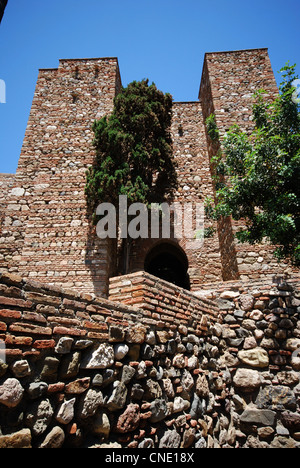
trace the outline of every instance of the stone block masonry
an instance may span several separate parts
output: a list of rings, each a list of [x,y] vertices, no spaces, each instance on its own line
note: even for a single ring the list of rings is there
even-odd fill
[[[142,273],[111,279],[110,292],[111,300],[43,284],[4,272],[0,278],[0,339],[5,342],[6,350],[5,360],[0,361],[0,448],[29,448],[193,448],[298,448],[300,441],[300,359],[298,355],[300,344],[300,279],[250,282],[230,282],[203,289],[201,297]],[[171,323],[168,317],[172,308],[175,314]],[[180,306],[180,315],[176,310],[175,297]],[[143,297],[137,303],[132,302],[135,297]]]

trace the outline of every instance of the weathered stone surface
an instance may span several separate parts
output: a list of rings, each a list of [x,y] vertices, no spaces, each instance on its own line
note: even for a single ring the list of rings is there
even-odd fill
[[[284,345],[284,348],[291,351],[295,351],[300,350],[300,338],[291,338],[287,339]]]
[[[0,356],[0,377],[3,377],[5,374],[8,368],[8,366],[1,358],[1,354]]]
[[[68,394],[79,394],[83,393],[89,388],[90,384],[90,377],[84,377],[86,378],[78,379],[75,381],[71,382],[65,386],[65,392]]]
[[[138,428],[140,420],[140,409],[139,405],[135,404],[129,404],[125,411],[119,417],[115,428],[116,432],[123,433],[133,432],[134,431]]]
[[[210,391],[209,388],[208,382],[205,376],[200,374],[197,379],[196,384],[196,394],[200,397],[204,398],[208,397]]]
[[[60,361],[56,358],[50,356],[45,358],[44,365],[41,374],[41,378],[42,380],[51,381],[58,379],[57,378],[58,367],[60,363]]]
[[[179,448],[180,446],[181,439],[179,434],[174,430],[170,431],[167,431],[161,439],[159,443],[159,448],[162,449],[170,448],[172,449]]]
[[[120,360],[121,360],[125,357],[129,350],[129,347],[125,344],[118,344],[114,346],[115,359]]]
[[[123,382],[116,382],[116,386],[113,390],[112,394],[109,399],[107,405],[109,410],[112,411],[116,411],[122,409],[125,405],[128,390],[127,389]]]
[[[281,411],[288,408],[296,409],[296,399],[294,394],[289,387],[280,385],[274,386],[269,385],[261,389],[255,402],[258,408],[268,408]]]
[[[111,325],[109,329],[109,341],[112,342],[120,342],[124,341],[125,337],[125,331],[121,328],[117,326],[113,325]]]
[[[144,390],[142,386],[140,384],[136,383],[134,384],[133,385],[131,391],[131,396],[132,400],[137,401],[135,400],[140,400],[142,399],[144,394]]]
[[[22,360],[15,362],[12,367],[12,371],[13,371],[15,377],[19,379],[30,375],[32,371],[30,367],[29,362],[26,360]]]
[[[104,412],[100,411],[101,412],[98,411],[96,415],[93,419],[91,425],[92,423],[92,432],[95,434],[105,436],[103,437],[108,438],[111,429],[110,422],[108,415]]]
[[[48,398],[44,400],[35,402],[29,408],[26,415],[26,423],[27,425],[35,436],[39,436],[43,434],[47,429],[51,422],[54,412],[54,410]]]
[[[162,396],[162,389],[159,384],[159,383],[154,381],[151,379],[147,379],[147,380],[144,387],[145,388],[145,392],[144,397],[149,400],[151,400],[159,398]]]
[[[253,308],[254,304],[254,298],[252,295],[248,294],[244,294],[239,297],[239,301],[241,309],[245,311],[249,311]]]
[[[173,412],[175,413],[183,411],[187,411],[190,407],[190,402],[186,400],[179,396],[180,397],[175,397],[174,401]]]
[[[76,352],[69,353],[62,358],[62,361],[59,372],[59,375],[61,379],[68,379],[75,378],[77,375],[79,371],[81,359],[81,353],[78,351],[74,351]]]
[[[144,325],[140,324],[138,324],[134,326],[127,329],[126,336],[126,341],[129,343],[135,343],[140,344],[144,342],[146,337],[147,329]]]
[[[167,378],[162,380],[163,389],[167,397],[170,399],[174,398],[175,394],[173,384],[171,379]]]
[[[29,396],[30,399],[36,399],[41,397],[47,393],[48,388],[48,384],[44,382],[34,382],[30,384],[27,390],[27,392]]]
[[[280,436],[274,438],[270,445],[270,448],[281,449],[292,449],[296,448],[296,443],[293,439]]]
[[[244,412],[242,414],[240,418],[241,422],[244,423],[251,424],[255,424],[267,426],[274,426],[276,421],[276,414],[274,411],[268,410],[261,410],[254,408],[246,408]]]
[[[136,371],[133,367],[125,365],[122,370],[121,382],[125,384],[126,385],[132,380],[136,373]]]
[[[290,430],[293,431],[300,431],[300,414],[298,411],[297,413],[289,411],[284,411],[281,415],[281,420],[284,426]]]
[[[257,347],[257,348],[247,350],[243,350],[238,353],[238,357],[240,361],[252,367],[261,368],[263,368],[268,367],[269,363],[269,357],[267,351],[261,348]]]
[[[31,441],[32,440],[31,433],[30,429],[23,429],[19,431],[12,434],[6,435],[1,435],[0,438],[0,448],[22,448],[20,449],[27,448],[32,448]]]
[[[194,386],[194,380],[190,372],[185,369],[184,370],[182,376],[182,385],[184,389],[188,392],[190,392]]]
[[[62,337],[58,342],[55,348],[55,352],[58,354],[66,354],[70,352],[74,341],[74,339],[70,337]]]
[[[185,356],[182,354],[178,354],[174,356],[173,361],[173,366],[177,368],[183,369],[185,366]]]
[[[63,430],[63,429],[58,426],[55,426],[46,437],[42,443],[41,442],[40,448],[52,449],[55,448],[60,448],[63,446],[65,439],[65,434]]]
[[[227,351],[221,356],[220,361],[220,362],[223,366],[232,367],[236,367],[239,363],[240,362],[238,358],[229,352]]]
[[[223,291],[225,292],[221,293],[220,298],[223,299],[227,299],[232,300],[238,297],[239,297],[240,293],[236,291]]]
[[[57,421],[62,424],[67,424],[71,422],[74,417],[74,405],[76,401],[76,397],[66,401],[62,403],[57,413],[56,418]]]
[[[277,374],[277,377],[280,384],[285,385],[292,387],[298,384],[300,379],[299,377],[299,373],[298,372],[290,371],[282,371]]]
[[[233,379],[233,382],[235,386],[236,387],[244,392],[248,393],[252,392],[256,390],[261,386],[262,382],[261,377],[258,371],[253,370],[249,369],[245,369],[241,368],[242,369],[238,369]]]
[[[197,419],[202,416],[204,411],[205,405],[205,401],[201,398],[195,393],[194,392],[193,396],[190,409],[190,414],[193,419]]]
[[[103,406],[103,396],[102,392],[98,389],[89,389],[85,395],[83,395],[81,401],[79,409],[79,416],[81,419],[85,419],[90,417],[94,415],[97,411],[99,407]]]
[[[8,378],[0,387],[0,403],[6,406],[6,407],[13,408],[15,407],[19,404],[22,399],[24,392],[24,390],[22,386],[18,380],[14,378]]]
[[[152,414],[151,417],[150,421],[154,423],[161,421],[167,416],[168,412],[168,410],[166,402],[164,399],[155,399],[151,404],[151,405],[150,409]]]
[[[81,362],[81,369],[104,369],[108,368],[112,366],[114,362],[114,348],[110,345],[103,344],[98,345],[100,346],[96,350],[92,351],[86,356],[84,358]]]

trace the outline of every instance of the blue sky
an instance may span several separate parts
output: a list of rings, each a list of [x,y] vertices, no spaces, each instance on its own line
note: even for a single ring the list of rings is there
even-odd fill
[[[300,0],[253,0],[249,1],[233,0],[147,0],[9,0],[0,29],[0,78],[6,82],[6,104],[0,104],[0,172],[15,173],[30,110],[39,68],[56,68],[60,58],[118,57],[123,85],[145,78],[155,82],[159,89],[172,94],[175,101],[197,100],[205,52],[268,47],[271,60],[276,79],[280,81],[278,71],[286,62],[297,63],[297,72],[300,76],[299,22],[300,16]]]

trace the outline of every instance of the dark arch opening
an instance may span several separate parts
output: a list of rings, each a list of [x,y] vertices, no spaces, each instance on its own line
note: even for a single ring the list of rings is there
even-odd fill
[[[188,290],[190,289],[190,284],[188,274],[188,260],[183,250],[179,247],[175,245],[167,243],[161,243],[151,249],[145,260],[145,271],[155,276]]]

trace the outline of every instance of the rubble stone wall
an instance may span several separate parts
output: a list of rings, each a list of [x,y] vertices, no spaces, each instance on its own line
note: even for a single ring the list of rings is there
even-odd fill
[[[207,135],[207,143],[209,159],[216,155],[219,149],[222,149],[222,140],[232,125],[237,124],[241,130],[249,134],[253,131],[252,110],[255,92],[262,89],[266,90],[265,98],[271,101],[278,96],[278,89],[267,49],[258,49],[242,50],[226,52],[207,53],[205,56],[199,96],[201,102],[204,122],[211,114],[215,115],[217,127],[220,133],[220,141],[214,144]],[[270,277],[284,271],[291,273],[294,269],[283,262],[279,265],[273,254],[274,248],[265,243],[254,245],[238,243],[233,234],[245,225],[241,222],[236,222],[228,218],[219,222],[218,230],[222,265],[222,277],[224,281],[232,280],[240,278],[244,280]]]
[[[300,347],[300,278],[252,283],[232,282],[209,285],[196,295],[142,273],[113,279],[110,284],[112,301],[101,299],[92,294],[78,293],[55,286],[49,286],[3,272],[0,278],[0,339],[5,343],[6,353],[0,364],[0,447],[76,447],[155,448],[298,447],[300,440],[300,419],[299,394],[300,359],[297,354]]]
[[[14,174],[6,174],[2,173],[4,174],[0,174],[0,232],[1,234],[2,227],[2,223],[4,219],[7,202],[8,195],[13,186],[14,182],[15,176]]]

